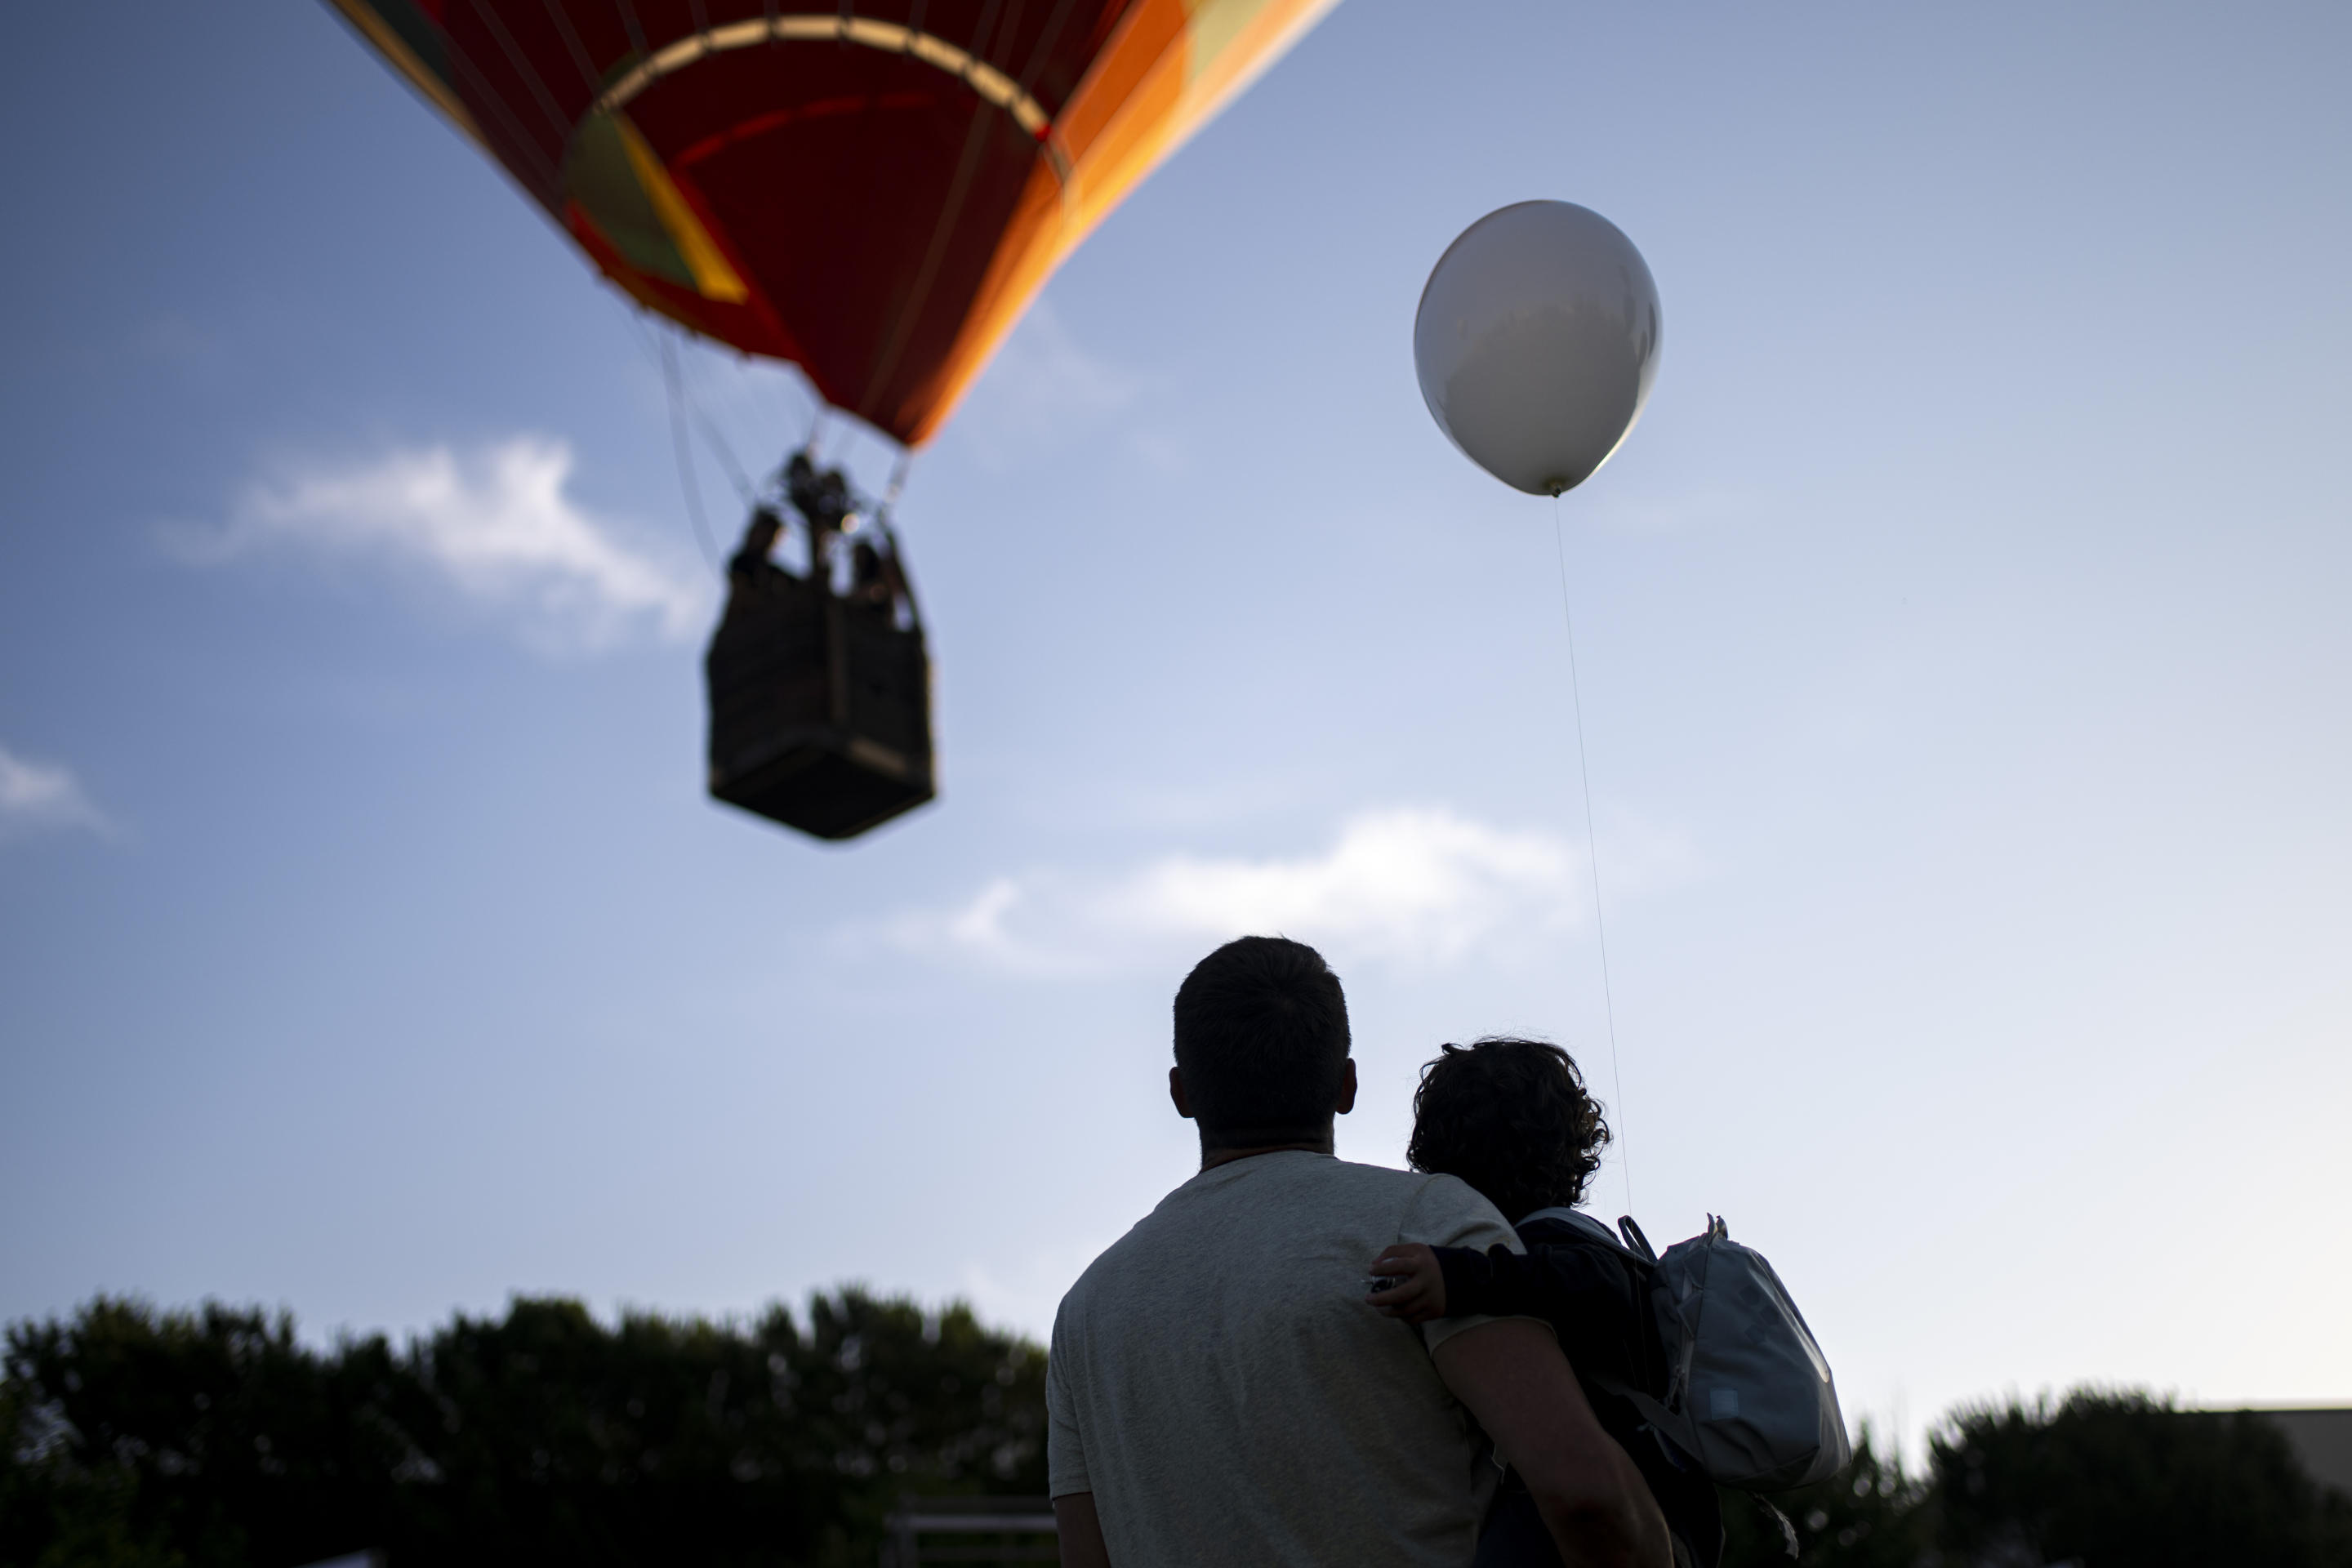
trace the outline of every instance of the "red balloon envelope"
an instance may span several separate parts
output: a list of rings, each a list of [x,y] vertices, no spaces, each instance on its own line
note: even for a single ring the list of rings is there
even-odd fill
[[[931,436],[1054,268],[1137,181],[1312,23],[1335,0],[911,0],[810,12],[761,0],[331,0],[365,39],[564,227],[606,275],[645,306],[721,343],[799,364],[825,399],[912,447]]]

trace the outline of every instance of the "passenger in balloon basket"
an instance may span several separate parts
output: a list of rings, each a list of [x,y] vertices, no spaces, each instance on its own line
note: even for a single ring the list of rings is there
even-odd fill
[[[754,508],[748,522],[744,540],[729,563],[728,572],[730,588],[737,592],[756,592],[787,574],[772,560],[772,552],[784,527],[782,518],[772,509],[764,505]]]
[[[830,541],[843,531],[856,504],[845,477],[839,468],[818,469],[806,448],[792,455],[783,474],[787,497],[805,521],[810,533],[812,575],[821,581],[824,576],[821,563],[830,562]]]
[[[905,584],[893,551],[878,548],[873,542],[860,538],[852,549],[852,582],[850,598],[854,605],[896,626]]]
[[[782,474],[787,498],[804,519],[810,547],[810,579],[824,582],[823,563],[830,558],[830,542],[852,518],[855,500],[845,476],[837,469],[817,471],[805,452],[795,453]],[[786,525],[776,508],[761,503],[752,509],[742,542],[727,566],[730,587],[738,591],[757,590],[794,575],[772,559]],[[897,575],[894,565],[881,574],[895,581]]]
[[[1598,1222],[1576,1211],[1611,1133],[1572,1058],[1556,1045],[1494,1037],[1465,1047],[1449,1044],[1423,1069],[1407,1159],[1414,1170],[1456,1176],[1516,1221],[1525,1250],[1393,1245],[1372,1259],[1370,1305],[1389,1317],[1417,1324],[1466,1315],[1535,1316],[1550,1323],[1595,1419],[1634,1462],[1667,1523],[1678,1567],[1716,1568],[1724,1544],[1719,1500],[1710,1479],[1648,1425],[1627,1394],[1662,1393],[1665,1378],[1659,1331],[1649,1310],[1646,1272]],[[1474,1568],[1559,1564],[1561,1561],[1527,1488],[1512,1474],[1498,1490],[1481,1534]]]

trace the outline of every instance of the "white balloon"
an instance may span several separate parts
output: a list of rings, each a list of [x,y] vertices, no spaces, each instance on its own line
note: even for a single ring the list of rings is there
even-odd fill
[[[1623,233],[1601,216],[1570,203],[1538,200],[1504,206],[1472,224],[1440,258],[1425,286],[1414,324],[1414,356],[1422,393],[1437,424],[1464,453],[1503,481],[1528,493],[1556,496],[1585,480],[1607,460],[1638,420],[1655,376],[1663,326],[1654,282],[1641,255]]]

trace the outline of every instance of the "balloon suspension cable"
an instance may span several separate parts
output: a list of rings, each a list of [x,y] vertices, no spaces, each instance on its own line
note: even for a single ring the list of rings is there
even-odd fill
[[[692,455],[674,344],[667,336],[658,338],[658,350],[664,374],[670,419],[674,455],[689,521],[698,545],[713,574],[724,578],[725,571],[705,520],[698,488],[692,476]]]
[[[808,406],[806,415],[813,436],[815,420],[824,406],[824,400],[803,371],[780,379],[779,385],[782,395],[774,427],[782,431],[803,420],[801,400],[805,399]]]
[[[1588,863],[1591,874],[1612,1072],[1616,1137],[1626,1213],[1632,1213],[1630,1142],[1613,1016],[1613,1004],[1598,860],[1598,848],[1573,634],[1573,623],[1559,497],[1553,495],[1555,537],[1569,662],[1577,752],[1588,837]]]
[[[902,448],[894,463],[883,495],[872,519],[888,551],[902,586],[910,626],[919,630],[923,623],[919,600],[892,521],[895,506],[905,487],[914,457],[912,450]]]
[[[911,465],[913,455],[910,450],[902,449],[893,465],[885,490],[877,510],[876,521],[886,535],[889,533],[889,524],[897,502],[904,489]]]
[[[808,432],[802,445],[802,450],[813,465],[818,462],[820,449],[826,432],[830,406],[819,395],[811,421]]]
[[[755,498],[755,487],[721,433],[696,395],[690,365],[685,365],[681,380],[688,414],[701,428],[706,443],[725,470],[742,504],[750,507]]]

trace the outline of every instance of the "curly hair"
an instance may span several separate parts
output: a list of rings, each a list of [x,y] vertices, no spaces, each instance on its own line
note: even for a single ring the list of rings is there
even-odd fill
[[[1517,1038],[1485,1037],[1466,1047],[1448,1043],[1424,1068],[1414,1099],[1415,1125],[1408,1148],[1408,1161],[1415,1171],[1455,1175],[1476,1190],[1514,1223],[1538,1209],[1578,1204],[1611,1136],[1600,1104],[1590,1096],[1574,1058],[1556,1045]]]

